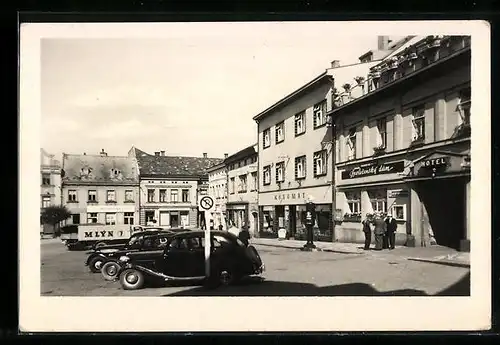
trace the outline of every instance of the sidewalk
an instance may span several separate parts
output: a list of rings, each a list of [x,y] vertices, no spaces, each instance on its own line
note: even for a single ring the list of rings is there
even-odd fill
[[[381,252],[373,251],[363,251],[363,245],[359,243],[323,242],[315,242],[318,251],[331,252],[345,254],[355,254],[364,255],[368,254],[377,255],[392,255],[405,258],[408,260],[432,263],[459,267],[470,268],[470,253],[458,252],[450,248],[438,246],[424,247],[414,247],[396,246],[395,251],[389,251],[385,250]],[[290,240],[284,240],[264,238],[251,238],[250,243],[256,245],[286,248],[300,250],[306,241]]]

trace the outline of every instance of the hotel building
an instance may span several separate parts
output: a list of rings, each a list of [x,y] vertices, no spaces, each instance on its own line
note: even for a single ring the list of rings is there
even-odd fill
[[[398,223],[395,242],[409,246],[427,246],[434,243],[468,251],[470,235],[469,213],[470,201],[470,156],[471,72],[470,37],[460,36],[428,36],[424,37],[414,37],[370,69],[370,73],[364,78],[358,78],[359,83],[336,96],[330,113],[336,128],[336,160],[335,237],[336,241],[359,242],[363,240],[361,221],[362,215],[376,211],[392,213]]]

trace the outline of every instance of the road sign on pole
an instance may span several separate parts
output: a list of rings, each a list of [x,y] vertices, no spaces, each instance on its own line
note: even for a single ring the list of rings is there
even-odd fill
[[[200,209],[204,212],[205,224],[205,275],[207,279],[210,277],[210,258],[211,248],[210,227],[211,211],[215,208],[215,204],[213,198],[205,195],[200,198],[198,204]]]
[[[214,199],[212,197],[208,196],[205,195],[200,197],[198,202],[199,210],[202,211],[212,211],[215,207]]]

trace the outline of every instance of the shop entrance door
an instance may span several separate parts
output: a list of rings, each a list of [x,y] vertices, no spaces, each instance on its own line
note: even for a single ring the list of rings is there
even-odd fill
[[[467,180],[464,178],[446,178],[437,180],[428,180],[416,183],[415,188],[421,202],[425,207],[426,212],[422,212],[425,218],[421,223],[424,228],[424,233],[428,233],[427,227],[431,228],[437,244],[459,250],[460,240],[464,238],[465,230],[466,204],[465,200],[466,196],[465,187]]]
[[[170,218],[170,224],[172,228],[178,228],[179,226],[179,214],[177,213],[171,213]]]
[[[289,229],[290,237],[294,238],[296,233],[296,226],[297,222],[296,219],[297,209],[295,205],[290,205],[289,208]]]

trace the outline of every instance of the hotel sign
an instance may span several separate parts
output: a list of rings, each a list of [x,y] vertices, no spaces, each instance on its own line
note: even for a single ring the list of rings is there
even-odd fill
[[[447,165],[449,161],[449,157],[438,157],[440,158],[436,158],[424,160],[422,162],[422,167],[427,167],[431,168],[441,166]]]
[[[400,173],[404,171],[404,161],[400,161],[396,162],[380,164],[371,164],[364,166],[359,166],[349,170],[342,171],[341,175],[342,179],[346,179],[359,178],[367,176],[374,176],[383,174]]]
[[[306,199],[306,193],[304,192],[287,192],[280,194],[276,194],[274,195],[274,199],[278,201],[285,200],[305,199]]]

